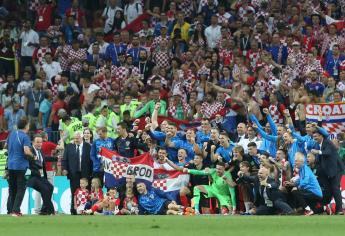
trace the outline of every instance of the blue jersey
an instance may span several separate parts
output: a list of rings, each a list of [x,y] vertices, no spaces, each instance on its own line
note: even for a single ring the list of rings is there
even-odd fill
[[[206,134],[202,131],[197,131],[196,134],[196,143],[203,145],[204,142],[208,142],[210,139],[210,132]]]
[[[172,140],[172,141],[174,144],[177,151],[179,150],[177,149],[185,149],[187,153],[186,162],[189,162],[194,159],[195,154],[194,149],[194,145],[184,140]],[[178,163],[177,153],[176,155],[172,161],[176,162],[175,163],[175,164]]]
[[[231,159],[232,150],[234,146],[231,143],[228,148],[225,148],[221,146],[216,150],[216,154],[220,155],[226,162],[229,162]]]
[[[154,188],[150,188],[152,189],[148,189],[146,194],[140,195],[139,194],[138,200],[140,213],[143,214],[158,214],[161,209],[166,201],[169,200],[173,200],[161,190]]]
[[[105,139],[98,139],[94,141],[91,148],[91,152],[90,156],[93,163],[93,171],[98,172],[102,170],[102,161],[98,154],[101,148],[102,147],[106,148],[110,150],[114,150],[114,140],[111,138],[107,138]]]
[[[31,144],[29,136],[27,134],[20,130],[16,131],[12,131],[9,136],[7,140],[8,144],[8,169],[11,170],[25,170],[29,167],[29,163],[27,159],[26,158],[24,151],[24,147],[31,147]]]

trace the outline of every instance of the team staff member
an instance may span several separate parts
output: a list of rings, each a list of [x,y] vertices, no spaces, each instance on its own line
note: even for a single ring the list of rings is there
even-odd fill
[[[10,201],[8,208],[9,212],[14,216],[21,216],[20,207],[22,203],[24,196],[26,188],[26,183],[25,174],[29,166],[29,162],[27,158],[35,159],[34,155],[31,150],[31,144],[30,139],[27,133],[29,130],[29,124],[27,119],[22,119],[18,121],[17,126],[18,130],[15,130],[11,132],[7,140],[8,146],[8,156],[9,186],[9,196],[8,201]]]

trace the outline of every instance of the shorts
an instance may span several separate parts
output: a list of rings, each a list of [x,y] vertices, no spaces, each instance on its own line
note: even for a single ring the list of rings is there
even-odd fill
[[[173,201],[167,200],[163,203],[163,204],[159,211],[158,210],[157,215],[166,215],[168,210],[169,210],[168,208],[169,204]]]
[[[210,186],[204,185],[205,188],[208,193],[206,197],[208,198],[212,198],[213,197],[217,198],[221,206],[230,206],[231,204],[231,199],[229,195],[225,195],[221,194],[213,188]]]

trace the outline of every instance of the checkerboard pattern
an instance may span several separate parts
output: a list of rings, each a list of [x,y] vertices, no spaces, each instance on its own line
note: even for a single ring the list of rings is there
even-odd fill
[[[113,174],[116,179],[120,179],[120,178],[124,177],[125,174],[129,165],[130,164],[117,162],[112,162],[111,166],[110,167],[111,170]]]
[[[166,191],[167,189],[167,180],[165,179],[161,180],[154,180],[153,185],[153,187],[157,188],[163,191]]]
[[[323,124],[323,128],[324,128],[330,133],[334,133],[332,134],[338,133],[336,134],[340,133],[345,132],[345,122],[340,122],[338,123],[325,123]]]

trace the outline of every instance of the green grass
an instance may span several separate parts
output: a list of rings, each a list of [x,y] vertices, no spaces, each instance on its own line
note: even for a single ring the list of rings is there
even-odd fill
[[[52,236],[56,235],[61,236],[87,236],[91,235],[104,236],[108,235],[117,236],[135,235],[139,236],[154,235],[167,236],[198,235],[196,236],[206,235],[210,236],[217,235],[225,236],[230,235],[272,236],[279,235],[297,236],[322,235],[332,236],[337,235],[345,235],[345,216],[313,216],[309,217],[299,216],[283,217],[275,216],[265,217],[243,216],[236,217],[228,216],[120,216],[73,216],[59,215],[57,216],[26,216],[18,218],[3,216],[0,217],[0,228],[1,236],[42,236],[47,235]]]

